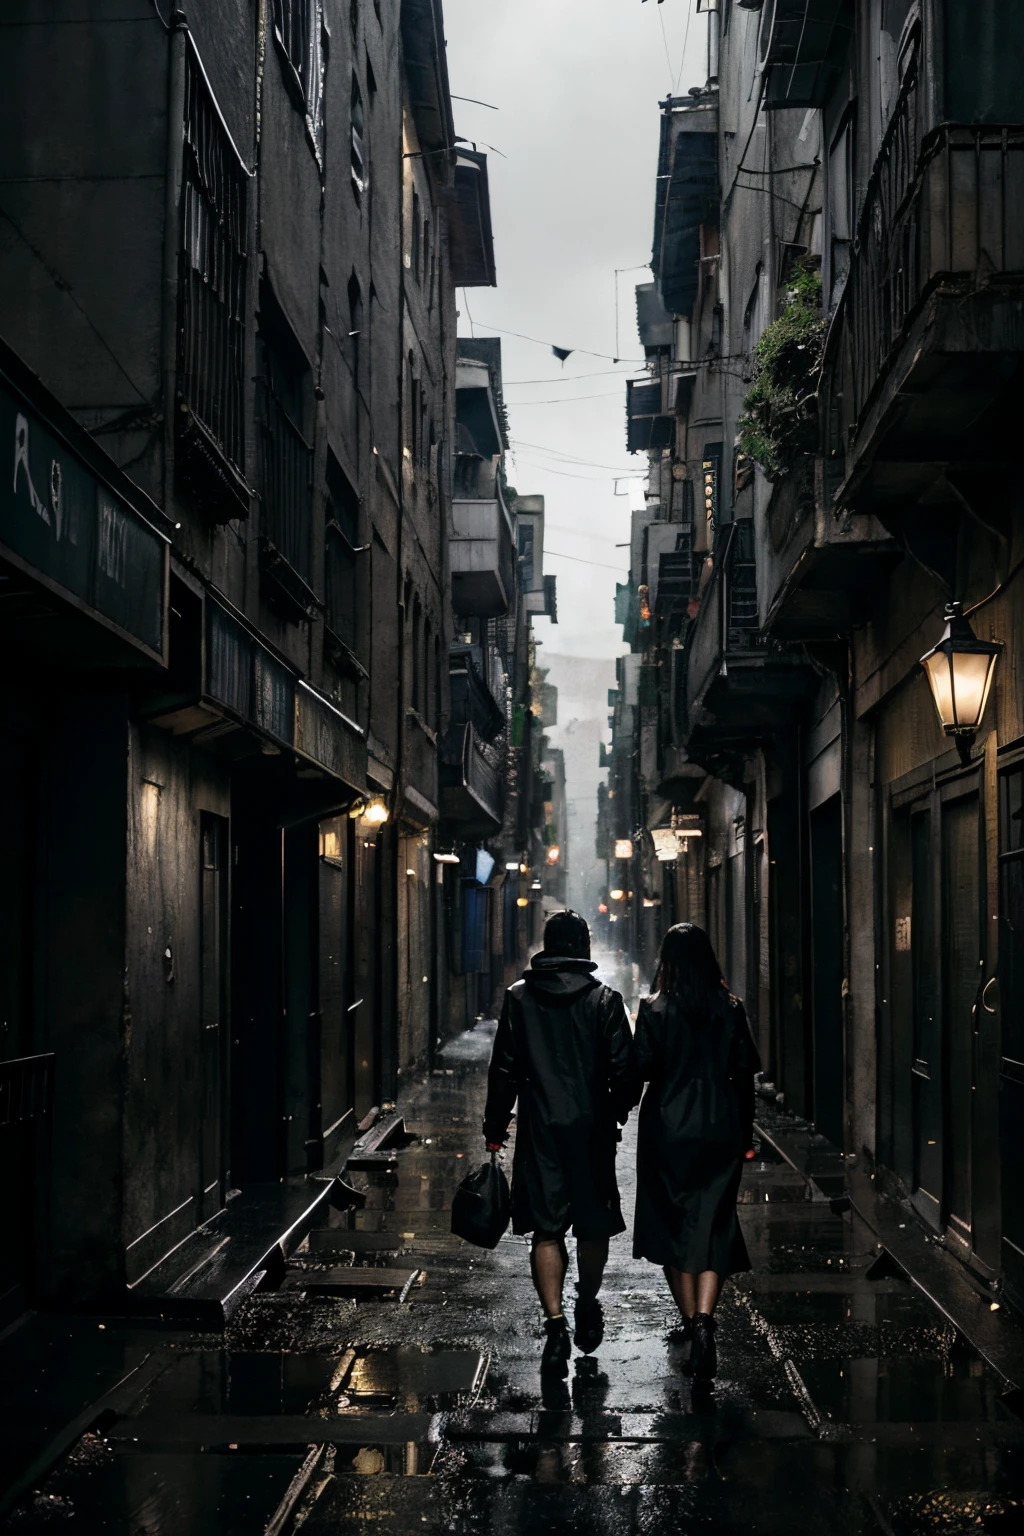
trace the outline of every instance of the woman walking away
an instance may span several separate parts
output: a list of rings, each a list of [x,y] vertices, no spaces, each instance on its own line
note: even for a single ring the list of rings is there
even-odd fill
[[[761,1067],[742,1004],[728,993],[707,933],[691,923],[669,928],[662,943],[654,995],[641,1001],[636,1030],[638,1065],[647,1086],[639,1111],[634,1256],[662,1266],[692,1342],[689,1370],[697,1383],[712,1381],[717,1369],[713,1314],[723,1278],[751,1267],[736,1213],[736,1200],[744,1161],[752,1144],[755,1072]]]

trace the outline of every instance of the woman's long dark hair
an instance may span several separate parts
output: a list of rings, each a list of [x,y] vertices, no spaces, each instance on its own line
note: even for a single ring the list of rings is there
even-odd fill
[[[685,1015],[697,1021],[707,1021],[716,1015],[728,996],[720,967],[707,933],[696,925],[688,922],[675,925],[666,932],[662,942],[654,988],[675,1001]]]

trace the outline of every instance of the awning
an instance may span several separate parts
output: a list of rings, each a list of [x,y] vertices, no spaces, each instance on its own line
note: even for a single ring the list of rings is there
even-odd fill
[[[761,15],[760,52],[764,62],[763,85],[763,105],[768,109],[824,106],[846,57],[853,31],[854,7],[852,0],[768,0]]]
[[[448,218],[452,280],[456,286],[496,286],[496,280],[486,154],[460,146],[457,153],[454,177],[454,201],[450,208]]]
[[[717,110],[703,106],[690,109],[670,109],[663,115],[652,267],[665,308],[675,315],[690,316],[698,291],[701,227],[718,200],[718,155]]]

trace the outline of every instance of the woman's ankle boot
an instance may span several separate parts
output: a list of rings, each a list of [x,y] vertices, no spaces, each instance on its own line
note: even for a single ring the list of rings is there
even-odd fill
[[[690,1372],[695,1382],[710,1382],[717,1374],[717,1354],[714,1334],[716,1326],[712,1316],[698,1312],[693,1319],[693,1339],[690,1358]]]

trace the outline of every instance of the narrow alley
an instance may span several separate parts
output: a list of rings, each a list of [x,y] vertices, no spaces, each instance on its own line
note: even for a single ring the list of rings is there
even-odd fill
[[[0,941],[0,1533],[56,1529],[108,1536],[295,1536],[296,1532],[442,1536],[1024,1536],[1024,499],[1017,448],[1024,395],[1024,2],[948,0],[5,0],[0,6]]]
[[[96,1320],[119,1379],[91,1408],[94,1426],[1,1529],[13,1531],[60,1528],[117,1533],[191,1531],[240,1536],[267,1531],[426,1533],[583,1532],[596,1536],[686,1530],[771,1536],[832,1530],[838,1536],[911,1536],[972,1530],[999,1536],[1023,1528],[1024,1431],[1018,1398],[840,1195],[845,1182],[824,1150],[818,1182],[794,1167],[772,1141],[801,1133],[776,1115],[744,1177],[739,1210],[754,1269],[727,1288],[720,1311],[721,1374],[712,1392],[689,1384],[670,1300],[659,1273],[630,1259],[628,1235],[614,1241],[605,1289],[607,1336],[595,1356],[576,1355],[567,1383],[539,1376],[541,1333],[524,1240],[507,1235],[493,1254],[467,1248],[449,1232],[451,1196],[464,1168],[480,1156],[479,1128],[493,1025],[484,1021],[445,1047],[434,1070],[411,1085],[382,1148],[357,1154],[309,1233],[228,1319],[224,1335]],[[625,1207],[631,1209],[635,1116],[619,1152]],[[76,1324],[72,1351],[53,1361],[55,1371],[83,1370],[83,1324]]]

